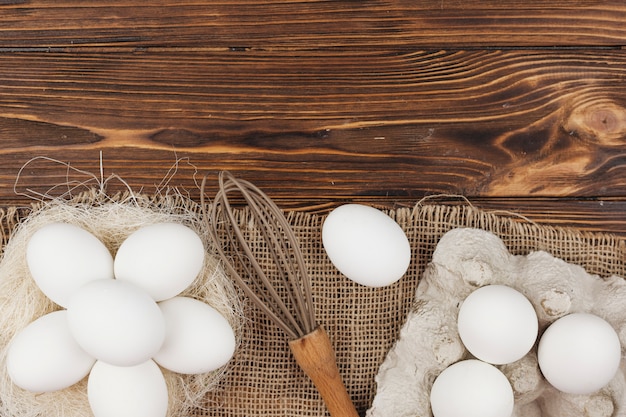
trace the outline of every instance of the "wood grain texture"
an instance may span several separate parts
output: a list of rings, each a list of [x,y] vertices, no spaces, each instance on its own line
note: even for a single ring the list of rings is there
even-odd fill
[[[92,1],[9,1],[0,1],[0,13],[3,23],[0,29],[0,47],[11,49],[30,48],[74,48],[78,46],[101,47],[145,47],[258,48],[262,49],[283,48],[301,49],[342,47],[403,46],[428,48],[482,46],[626,45],[626,5],[620,0],[533,1],[389,0],[339,1],[306,0],[284,1],[245,1],[225,0],[210,2],[197,0],[184,2],[158,1],[145,4],[129,0],[100,2]]]
[[[384,206],[411,204],[429,194],[459,194],[497,208],[522,206],[532,217],[557,224],[578,224],[589,231],[610,227],[625,233],[622,202],[626,200],[626,49],[626,6],[622,1],[572,0],[435,1],[415,0],[361,1],[160,1],[147,4],[126,0],[82,1],[0,0],[0,205],[27,205],[40,194],[75,193],[110,176],[120,177],[106,182],[112,192],[130,188],[155,192],[170,184],[197,196],[200,176],[226,168],[254,181],[287,207],[326,208],[340,202],[358,200]]]
[[[293,196],[310,200],[372,195],[381,198],[416,198],[433,192],[496,197],[537,196],[623,196],[625,190],[626,80],[626,50],[563,50],[555,51],[515,50],[442,51],[397,51],[293,53],[263,51],[194,53],[168,52],[128,54],[12,54],[4,58],[0,73],[3,86],[0,98],[0,131],[5,162],[0,168],[1,176],[8,179],[32,156],[46,156],[68,161],[98,173],[99,151],[103,152],[105,168],[123,175],[133,187],[159,182],[178,157],[190,158],[189,172],[223,169],[239,170],[279,193],[280,197]],[[0,187],[0,196],[11,196],[9,180]],[[44,176],[30,179],[51,184]],[[194,187],[191,174],[184,185]]]

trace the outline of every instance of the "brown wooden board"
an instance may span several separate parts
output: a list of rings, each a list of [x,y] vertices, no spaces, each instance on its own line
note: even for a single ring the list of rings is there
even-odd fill
[[[310,53],[305,55],[270,52],[99,54],[10,54],[3,57],[0,76],[3,83],[0,98],[1,174],[5,179],[0,196],[10,196],[11,178],[31,156],[48,156],[97,169],[101,149],[106,168],[121,170],[133,185],[156,181],[179,156],[186,156],[201,170],[238,169],[287,195],[305,199],[359,196],[417,198],[430,192],[499,197],[540,196],[622,197],[625,191],[626,75],[626,54],[623,50],[593,51],[479,50],[355,54],[345,53]]]
[[[626,37],[626,5],[622,0],[528,1],[511,0],[499,1],[426,0],[302,1],[158,1],[149,3],[133,1],[15,1],[0,1],[0,48],[73,48],[78,46],[157,47],[232,48],[236,49],[259,48],[289,48],[304,49],[338,47],[381,47],[398,46],[421,47],[513,46],[596,45],[624,45]]]

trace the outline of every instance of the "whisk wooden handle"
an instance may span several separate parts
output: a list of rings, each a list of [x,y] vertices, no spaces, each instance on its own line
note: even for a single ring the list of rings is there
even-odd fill
[[[328,335],[322,327],[318,327],[316,330],[298,339],[292,340],[289,344],[296,361],[313,382],[325,403],[332,417],[359,417],[355,407],[348,394],[338,370],[335,354]]]

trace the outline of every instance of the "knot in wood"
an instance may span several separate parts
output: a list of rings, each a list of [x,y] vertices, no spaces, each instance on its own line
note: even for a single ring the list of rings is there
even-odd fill
[[[615,102],[609,101],[592,101],[575,108],[571,113],[565,124],[564,128],[572,134],[587,140],[604,145],[621,145],[625,138],[626,134],[626,109]]]

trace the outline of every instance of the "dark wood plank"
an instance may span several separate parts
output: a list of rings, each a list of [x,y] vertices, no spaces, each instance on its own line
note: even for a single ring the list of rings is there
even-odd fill
[[[432,203],[451,204],[470,204],[476,207],[504,216],[509,216],[517,219],[521,222],[533,222],[539,224],[570,228],[588,232],[612,233],[622,237],[626,237],[626,200],[610,198],[585,199],[577,198],[553,198],[531,197],[505,198],[471,198],[468,202],[458,197],[433,197],[424,200],[424,204]]]
[[[395,195],[391,193],[382,195],[356,194],[350,190],[339,196],[333,193],[331,188],[321,187],[322,179],[316,174],[302,177],[290,172],[269,172],[252,169],[235,170],[236,175],[253,181],[260,186],[284,209],[325,214],[338,205],[349,202],[368,204],[381,209],[412,208],[417,204],[470,205],[502,215],[516,218],[520,221],[562,227],[575,228],[582,231],[611,233],[626,238],[626,197],[589,198],[571,197],[482,197],[436,193],[410,197]],[[33,203],[49,197],[70,196],[95,188],[99,188],[104,178],[104,188],[109,194],[129,190],[151,194],[165,192],[167,186],[175,187],[199,202],[199,183],[203,175],[208,175],[206,195],[210,198],[216,191],[217,173],[208,166],[203,169],[191,163],[209,163],[198,159],[149,159],[149,155],[156,156],[157,152],[145,151],[144,160],[137,160],[130,155],[136,152],[126,151],[127,156],[112,161],[104,156],[101,173],[97,162],[98,156],[95,151],[73,152],[63,156],[61,151],[54,153],[64,160],[54,161],[39,159],[30,162],[20,174],[17,182],[10,176],[2,180],[15,185],[15,194],[3,190],[0,207],[17,206],[26,209]],[[86,160],[91,155],[93,160]]]
[[[138,131],[143,137],[150,133],[152,141],[191,147],[209,140],[194,131],[219,129],[217,137],[241,140],[260,131],[269,133],[301,131],[324,136],[324,129],[360,129],[386,125],[454,123],[467,127],[476,123],[496,124],[516,118],[523,125],[559,110],[572,119],[564,120],[569,129],[592,134],[602,131],[608,141],[619,136],[623,127],[619,110],[624,98],[623,81],[626,74],[626,53],[622,50],[564,50],[405,51],[401,50],[358,52],[311,51],[307,53],[277,51],[189,53],[175,51],[158,53],[112,54],[33,53],[4,55],[0,69],[0,116],[21,120],[49,123],[86,129],[105,138],[115,131],[118,143]]]
[[[8,50],[89,47],[123,47],[127,48],[174,47],[219,49],[276,48],[301,49],[345,47],[401,46],[417,48],[465,48],[471,46],[503,47],[568,45],[621,46],[626,44],[626,4],[620,0],[551,0],[519,1],[404,0],[326,1],[319,0],[271,1],[161,1],[146,3],[124,0],[102,2],[92,1],[9,1],[0,1],[0,47]]]
[[[224,169],[238,170],[283,198],[312,202],[353,198],[414,200],[431,193],[448,193],[479,197],[625,197],[626,186],[626,50],[551,50],[394,51],[311,51],[307,53],[278,51],[192,52],[170,51],[129,54],[55,53],[6,54],[0,66],[0,179],[0,201],[16,198],[12,188],[18,170],[33,156],[45,156],[69,162],[84,170],[99,173],[99,154],[102,150],[105,170],[123,176],[133,188],[159,183],[178,158],[188,158],[191,164],[180,168],[187,188],[195,188],[194,173]],[[58,166],[34,171],[27,184],[44,190],[60,183]]]
[[[545,225],[594,233],[610,233],[622,238],[626,238],[626,198],[583,198],[575,197],[569,198],[557,197],[470,197],[463,195],[439,194],[430,194],[418,199],[404,199],[391,197],[384,199],[361,196],[351,197],[345,200],[329,199],[310,202],[303,200],[276,198],[277,203],[286,210],[304,211],[325,214],[339,205],[348,202],[357,202],[370,205],[384,210],[389,209],[407,208],[414,209],[416,205],[423,206],[431,205],[462,206],[470,206],[505,217],[513,218],[521,223]],[[274,190],[273,195],[279,195]]]

